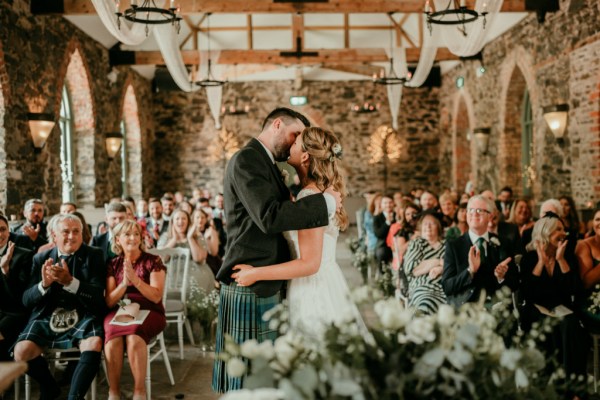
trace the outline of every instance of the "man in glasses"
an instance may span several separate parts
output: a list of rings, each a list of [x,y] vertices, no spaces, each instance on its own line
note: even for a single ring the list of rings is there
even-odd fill
[[[489,301],[496,291],[505,285],[514,290],[518,283],[517,268],[513,261],[513,255],[509,246],[503,245],[498,238],[489,234],[488,225],[492,217],[495,206],[491,200],[481,195],[475,195],[469,201],[467,207],[467,222],[469,226],[468,232],[453,241],[447,242],[444,260],[444,268],[442,278],[442,285],[447,296],[449,303],[458,307],[466,302],[478,301],[483,291]]]

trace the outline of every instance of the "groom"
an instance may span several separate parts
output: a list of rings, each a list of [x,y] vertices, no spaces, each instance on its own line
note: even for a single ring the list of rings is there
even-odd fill
[[[237,344],[250,339],[256,339],[260,342],[275,339],[278,333],[270,328],[268,321],[263,321],[262,314],[281,302],[281,291],[284,281],[268,281],[258,282],[249,287],[239,287],[231,277],[235,264],[248,264],[259,267],[289,261],[290,254],[287,242],[281,232],[318,227],[328,225],[328,213],[334,213],[340,201],[340,193],[308,196],[296,202],[290,201],[290,193],[275,162],[288,160],[290,148],[296,138],[310,123],[302,114],[287,108],[276,108],[264,120],[260,135],[235,154],[228,163],[224,181],[224,193],[228,240],[222,266],[217,274],[217,278],[221,283],[216,346],[216,358],[214,366],[212,388],[219,393],[242,388],[242,379],[227,376],[225,363],[217,357],[224,348],[225,335],[231,335]]]

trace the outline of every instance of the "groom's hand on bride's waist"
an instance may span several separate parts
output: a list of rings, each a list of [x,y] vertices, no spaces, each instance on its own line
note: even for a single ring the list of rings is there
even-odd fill
[[[238,271],[231,274],[232,279],[234,279],[238,286],[249,286],[255,283],[257,281],[253,277],[253,271],[254,267],[250,265],[242,264],[238,264],[233,267],[233,271]]]

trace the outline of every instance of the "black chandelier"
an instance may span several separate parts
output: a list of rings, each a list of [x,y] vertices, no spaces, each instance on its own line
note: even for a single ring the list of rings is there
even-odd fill
[[[225,81],[215,79],[212,73],[211,68],[210,44],[210,13],[207,13],[207,51],[208,55],[207,68],[207,75],[205,79],[195,82],[195,84],[204,87],[215,87],[222,86],[227,82]]]
[[[389,68],[390,72],[388,76],[385,75],[384,70],[381,70],[379,75],[373,73],[373,83],[383,85],[393,85],[404,84],[409,79],[406,77],[400,77],[396,74],[393,63],[394,60],[393,55],[393,33],[392,35],[393,28],[391,24],[393,20],[391,12],[388,15],[390,19],[390,57],[390,66]]]
[[[431,36],[432,32],[432,24],[443,25],[462,25],[462,29],[460,29],[465,37],[467,34],[465,25],[473,22],[482,16],[483,20],[483,27],[485,30],[486,24],[486,16],[488,13],[485,9],[481,13],[467,8],[465,0],[448,0],[448,3],[445,9],[438,11],[432,12],[429,0],[427,0],[425,6],[424,13],[427,18],[427,26]]]
[[[149,31],[148,25],[162,24],[171,23],[176,29],[178,34],[180,30],[180,22],[182,18],[179,10],[175,5],[175,0],[170,0],[170,8],[165,8],[159,7],[155,4],[155,0],[143,0],[142,4],[138,6],[138,0],[130,0],[130,7],[123,11],[125,12],[120,12],[120,0],[116,0],[115,3],[118,27],[120,28],[122,17],[129,21],[136,23],[142,23],[146,24],[145,29],[146,36],[148,35]]]

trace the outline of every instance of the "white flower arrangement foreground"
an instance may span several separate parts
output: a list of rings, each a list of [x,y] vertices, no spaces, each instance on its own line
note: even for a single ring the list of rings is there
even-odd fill
[[[484,308],[483,303],[466,305],[458,310],[446,305],[441,306],[437,314],[428,316],[416,315],[413,310],[404,308],[398,300],[392,298],[378,300],[374,305],[378,327],[371,330],[374,340],[365,340],[352,324],[330,327],[323,342],[287,329],[285,305],[280,306],[271,315],[271,324],[287,330],[274,343],[251,340],[238,345],[229,338],[225,352],[220,355],[227,363],[228,373],[234,376],[246,376],[243,390],[227,393],[221,400],[274,399],[376,399],[380,400],[395,399],[550,399],[557,398],[558,381],[564,377],[560,369],[549,369],[546,360],[535,344],[537,339],[543,339],[550,326],[537,326],[533,331],[538,338],[525,337],[521,334],[512,333],[513,344],[508,348],[501,334],[512,330],[511,323],[515,319],[505,306],[496,307],[490,312]],[[367,288],[362,288],[353,297],[365,299]],[[511,301],[508,297],[502,301],[505,305]]]

